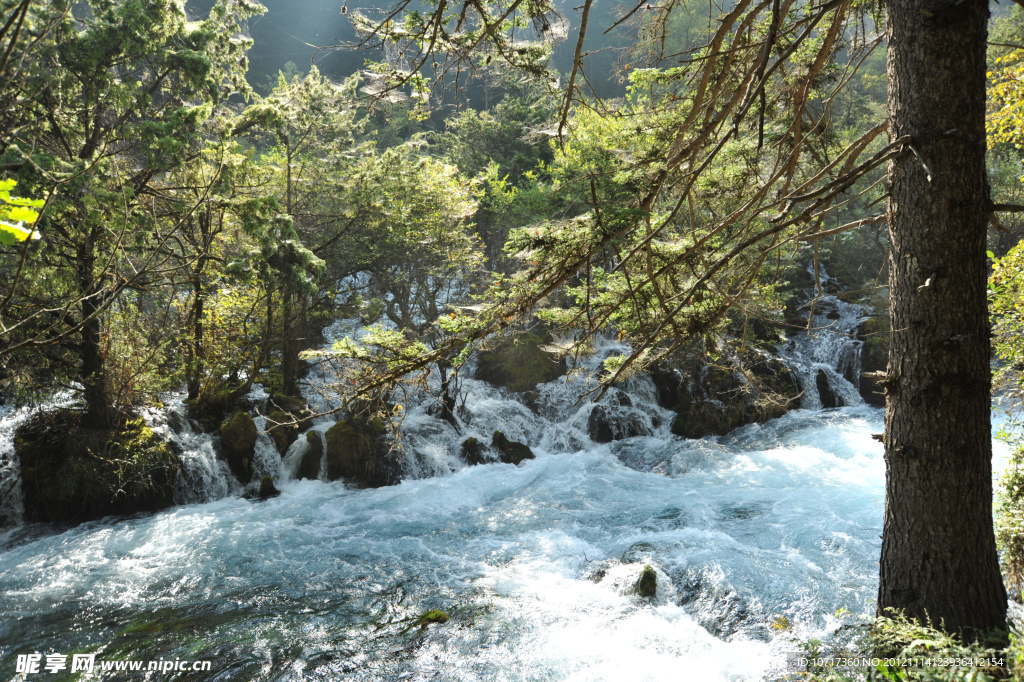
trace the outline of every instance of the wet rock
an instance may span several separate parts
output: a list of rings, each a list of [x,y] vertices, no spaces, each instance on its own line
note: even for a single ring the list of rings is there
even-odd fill
[[[554,380],[566,372],[566,364],[564,359],[542,350],[543,345],[550,342],[551,339],[534,332],[521,332],[498,340],[487,349],[479,353],[475,377],[517,393],[533,390],[539,384]]]
[[[623,563],[636,563],[643,560],[650,555],[655,552],[655,547],[651,544],[643,541],[632,544],[625,550],[620,558]]]
[[[517,465],[525,460],[535,458],[534,454],[530,448],[524,444],[519,442],[510,440],[500,431],[495,431],[492,437],[492,447],[498,451],[500,461]]]
[[[679,604],[686,607],[689,612],[694,613],[699,624],[717,637],[725,639],[740,633],[755,637],[763,637],[765,615],[759,605],[742,596],[713,568],[687,569],[672,576],[672,581],[678,590]]]
[[[751,377],[758,394],[759,410],[759,421],[778,417],[790,410],[799,408],[802,392],[799,380],[791,368],[780,358],[765,351],[753,349],[741,355],[741,361]]]
[[[596,563],[587,575],[587,579],[594,583],[598,583],[606,578],[610,570],[617,563],[611,560],[605,560]]]
[[[252,459],[258,432],[252,417],[248,413],[237,411],[220,424],[219,430],[221,454],[227,462],[233,474],[244,484],[250,480],[252,473]]]
[[[188,430],[190,426],[187,419],[184,415],[177,411],[172,410],[166,413],[168,427],[170,428],[172,432],[179,434]]]
[[[491,461],[486,455],[488,450],[487,445],[481,442],[475,437],[468,437],[460,444],[459,451],[460,457],[469,465],[478,465],[487,463]]]
[[[386,430],[382,422],[376,419],[365,419],[354,417],[340,419],[325,433],[327,478],[331,480],[346,479],[362,487],[380,487],[396,483],[399,478],[398,464],[389,455],[389,449],[385,439]]]
[[[633,586],[632,591],[640,597],[650,599],[655,597],[657,593],[657,572],[649,565],[645,565],[641,571],[640,575]]]
[[[273,498],[280,495],[280,491],[276,487],[271,476],[265,476],[261,478],[258,490],[250,492],[246,496],[247,498],[261,501]]]
[[[420,615],[415,623],[422,628],[432,624],[443,624],[449,622],[449,615],[444,611],[433,609],[435,610],[429,610]]]
[[[289,414],[279,410],[275,410],[266,415],[267,422],[266,426],[268,435],[274,443],[276,449],[280,455],[284,455],[290,446],[297,438],[299,434],[299,429],[297,425],[288,424],[294,419]]]
[[[39,414],[21,425],[15,433],[15,451],[20,461],[26,520],[36,522],[77,523],[110,515],[121,515],[156,511],[172,505],[176,479],[181,466],[179,455],[173,444],[162,439],[139,419],[127,419],[123,426],[109,430],[81,426],[81,413],[70,409]]]
[[[650,430],[639,415],[607,405],[599,404],[593,407],[588,417],[587,428],[590,439],[598,443],[605,443],[637,436],[650,435]]]
[[[670,428],[674,434],[688,438],[700,438],[711,435],[722,435],[743,425],[775,418],[799,405],[801,391],[797,377],[781,359],[757,348],[748,348],[740,352],[711,363],[695,350],[679,354],[670,362],[656,366],[649,372],[655,384],[660,405],[677,413]]]
[[[243,397],[248,390],[245,385],[233,384],[226,384],[209,389],[193,399],[185,401],[188,416],[197,423],[204,432],[213,432],[234,411],[242,407]]]
[[[314,430],[306,432],[307,447],[300,460],[298,469],[295,476],[300,479],[310,479],[315,480],[319,478],[322,458],[324,453],[323,438],[323,434]]]
[[[843,402],[836,394],[830,385],[827,373],[823,370],[818,369],[815,380],[822,408],[833,408],[842,406]]]

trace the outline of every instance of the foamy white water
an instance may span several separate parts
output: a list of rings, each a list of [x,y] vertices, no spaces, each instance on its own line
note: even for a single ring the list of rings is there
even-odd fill
[[[826,412],[797,412],[724,438],[693,441],[647,436],[568,453],[539,453],[524,465],[491,464],[375,490],[352,490],[339,483],[291,480],[278,498],[257,504],[234,496],[125,521],[89,523],[61,533],[33,526],[7,532],[0,560],[0,659],[5,666],[26,651],[86,649],[135,658],[211,658],[222,676],[276,679],[347,676],[359,679],[624,679],[676,679],[683,669],[703,680],[761,680],[789,650],[790,637],[777,635],[768,623],[785,614],[803,635],[828,632],[837,607],[869,612],[874,597],[883,490],[880,449],[869,435],[880,428],[879,411],[859,406]],[[651,602],[628,593],[646,563],[659,572],[659,595]],[[407,620],[432,607],[450,612],[449,623],[402,632]]]
[[[186,427],[165,431],[177,440],[202,500],[138,519],[94,521],[68,530],[30,524],[0,534],[0,667],[12,671],[17,653],[92,651],[101,659],[210,659],[215,669],[204,679],[511,680],[758,680],[778,678],[800,638],[827,637],[839,627],[836,610],[873,613],[885,487],[881,445],[871,437],[882,430],[882,412],[859,404],[830,410],[802,410],[716,438],[686,441],[669,433],[670,413],[657,406],[651,380],[639,376],[600,400],[606,414],[638,435],[602,445],[590,440],[587,424],[594,406],[586,399],[602,356],[624,349],[606,340],[571,379],[543,385],[527,406],[522,399],[478,380],[463,380],[465,407],[455,426],[429,415],[429,401],[411,400],[403,429],[405,482],[393,487],[358,491],[338,482],[292,480],[307,442],[303,434],[281,461],[262,435],[255,468],[277,478],[282,495],[264,502],[246,501],[205,437]],[[531,446],[538,457],[519,466],[498,463],[467,467],[456,454],[466,436],[488,442],[496,429]],[[831,368],[848,355],[797,344],[790,360]],[[635,595],[632,588],[645,565],[656,570],[658,592],[652,600]],[[428,608],[447,611],[450,621],[420,629],[414,620]],[[793,627],[781,631],[772,626],[781,616]],[[1006,461],[1006,447],[997,445],[997,463]],[[149,415],[156,429],[166,428],[159,416]],[[318,438],[331,421],[315,424]],[[843,344],[825,335],[834,350]]]

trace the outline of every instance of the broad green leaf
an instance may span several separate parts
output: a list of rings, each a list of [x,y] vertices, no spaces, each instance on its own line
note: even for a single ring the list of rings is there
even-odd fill
[[[22,225],[0,221],[0,245],[10,246],[28,239],[39,239],[41,235],[36,231],[24,228]]]
[[[24,206],[15,205],[0,210],[0,214],[7,220],[12,222],[32,224],[38,219],[39,213],[34,209]]]

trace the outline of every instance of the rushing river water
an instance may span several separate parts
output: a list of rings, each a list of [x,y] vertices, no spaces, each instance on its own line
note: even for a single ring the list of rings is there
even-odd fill
[[[797,410],[769,423],[744,427],[726,436],[691,441],[672,436],[649,379],[638,378],[602,400],[619,420],[633,420],[645,435],[598,445],[586,436],[591,403],[579,400],[590,385],[585,378],[545,384],[530,405],[480,381],[466,380],[461,432],[415,407],[405,421],[408,479],[396,486],[360,491],[336,482],[290,480],[287,466],[275,464],[281,496],[261,503],[242,499],[194,432],[177,436],[194,448],[198,480],[222,497],[136,518],[96,521],[65,530],[39,525],[20,526],[0,534],[0,678],[13,677],[17,653],[96,652],[99,658],[211,660],[212,671],[180,679],[680,680],[756,680],[777,678],[800,638],[827,636],[838,627],[837,608],[859,614],[873,611],[884,493],[881,445],[870,436],[882,430],[881,411],[861,405],[828,410]],[[456,457],[459,441],[470,434],[485,439],[497,428],[533,447],[538,457],[519,466],[497,463],[466,468]],[[641,598],[631,590],[645,564],[657,571],[657,596]],[[448,612],[449,622],[418,628],[414,619],[431,608]]]

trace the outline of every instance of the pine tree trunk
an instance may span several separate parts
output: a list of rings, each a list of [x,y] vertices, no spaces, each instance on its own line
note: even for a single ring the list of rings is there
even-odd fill
[[[291,282],[286,282],[282,294],[281,319],[282,328],[281,332],[282,372],[282,390],[284,394],[291,396],[298,396],[299,352],[299,334],[296,309],[297,305],[295,287]]]
[[[192,283],[194,300],[190,316],[191,338],[189,349],[190,358],[188,369],[187,385],[188,399],[194,399],[199,396],[205,371],[204,327],[203,323],[204,315],[205,293],[202,284],[202,270],[204,257],[200,256],[200,265],[196,268]]]
[[[891,138],[909,137],[912,149],[893,162],[889,171],[890,289],[892,336],[888,368],[885,444],[887,492],[878,599],[879,613],[894,609],[957,632],[1005,627],[1006,596],[999,571],[992,524],[992,496],[989,344],[986,293],[985,235],[989,204],[985,164],[985,64],[987,8],[985,0],[887,0],[890,22],[888,70]]]
[[[98,314],[101,294],[97,289],[94,272],[95,261],[91,237],[80,246],[76,255],[76,264],[79,293],[81,300],[81,341],[79,346],[80,368],[80,380],[83,386],[83,394],[86,405],[85,425],[98,428],[105,428],[113,425],[115,414],[107,382],[106,370],[101,345],[101,322]]]

